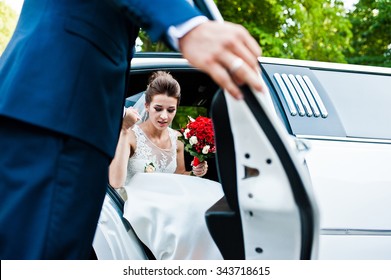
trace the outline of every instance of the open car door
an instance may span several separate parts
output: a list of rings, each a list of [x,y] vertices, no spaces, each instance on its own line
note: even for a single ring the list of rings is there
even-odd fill
[[[210,208],[206,214],[207,223],[211,234],[225,259],[312,259],[317,257],[319,230],[318,208],[312,192],[312,187],[303,153],[307,149],[306,145],[289,135],[271,107],[267,94],[259,93],[254,93],[247,87],[243,87],[244,100],[238,101],[233,99],[229,94],[222,91],[217,93],[212,103],[211,113],[214,124],[217,150],[217,167],[220,181],[224,190],[225,198]]]
[[[303,153],[307,149],[306,144],[290,136],[273,109],[269,94],[253,93],[249,87],[243,87],[244,100],[240,101],[234,100],[228,93],[221,91],[217,93],[212,103],[211,113],[215,129],[218,175],[224,191],[225,197],[208,210],[206,217],[210,232],[225,259],[312,259],[317,257],[319,230],[319,219],[318,208],[313,194],[312,187]],[[224,20],[213,0],[194,0],[195,5],[210,19],[221,21]]]

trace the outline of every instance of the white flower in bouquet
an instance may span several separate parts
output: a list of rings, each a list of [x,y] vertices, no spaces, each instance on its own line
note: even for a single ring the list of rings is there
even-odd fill
[[[198,143],[198,140],[196,136],[191,136],[193,137],[190,137],[189,142],[191,146],[192,144],[192,146]]]
[[[204,154],[208,154],[210,147],[209,145],[205,145],[202,150],[203,155]]]
[[[190,129],[186,128],[184,131],[183,135],[185,139],[188,139],[187,135],[190,131]]]

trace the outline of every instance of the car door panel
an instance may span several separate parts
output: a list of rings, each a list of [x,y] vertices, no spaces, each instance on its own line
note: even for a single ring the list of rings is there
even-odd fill
[[[310,173],[322,216],[321,228],[340,229],[391,230],[391,219],[384,219],[383,213],[391,213],[391,183],[389,163],[391,156],[391,145],[360,142],[307,140],[311,146],[311,150],[306,156],[307,163]]]
[[[385,143],[369,143],[362,139],[357,142],[314,140],[307,140],[311,146],[310,152],[306,155],[306,159],[317,199],[321,216],[319,258],[324,259],[391,259],[391,220],[385,218],[391,211],[391,178],[389,174],[389,160],[391,156],[391,146]]]
[[[391,237],[388,235],[381,236],[381,235],[374,236],[370,235],[351,235],[343,233],[339,235],[329,235],[321,234],[319,242],[319,259],[326,260],[390,260]]]
[[[228,93],[224,94],[230,122],[235,152],[232,156],[230,165],[235,164],[236,176],[236,191],[238,206],[239,215],[241,220],[244,242],[245,259],[305,259],[316,258],[318,227],[318,216],[316,203],[312,194],[311,186],[303,158],[294,149],[295,143],[280,122],[275,113],[270,110],[270,101],[268,97],[259,93],[254,95],[249,88],[244,87],[245,100],[240,101],[234,100]],[[219,165],[219,172],[222,182],[225,189],[224,176],[231,176],[232,167],[226,170],[224,163]],[[217,158],[221,147],[219,140],[221,136],[216,133]],[[230,194],[226,192],[227,200],[231,199],[232,189]],[[215,126],[220,124],[214,120]]]

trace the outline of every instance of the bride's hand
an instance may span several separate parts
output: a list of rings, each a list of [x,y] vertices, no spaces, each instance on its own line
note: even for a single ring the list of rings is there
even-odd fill
[[[204,162],[200,162],[197,166],[193,166],[193,161],[192,164],[192,172],[195,176],[200,177],[204,176],[207,173],[208,167],[207,161],[202,161]]]
[[[126,130],[133,126],[140,118],[138,111],[134,108],[133,107],[129,107],[127,108],[126,108],[124,117],[123,119],[122,128]]]

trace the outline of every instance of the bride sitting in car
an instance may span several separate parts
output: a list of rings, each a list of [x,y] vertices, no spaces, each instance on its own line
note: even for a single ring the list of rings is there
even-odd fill
[[[208,167],[207,160],[193,166],[191,171],[186,171],[184,156],[184,144],[178,139],[180,133],[170,128],[171,123],[176,114],[180,99],[180,87],[177,81],[167,72],[159,71],[152,74],[144,96],[137,103],[142,105],[138,111],[135,107],[126,109],[123,123],[115,155],[109,169],[109,181],[111,186],[117,189],[125,201],[124,216],[130,223],[141,241],[147,245],[157,259],[223,259],[208,231],[204,217],[205,211],[223,196],[223,192],[219,183],[201,178],[207,173]],[[140,115],[147,115],[146,119]]]

